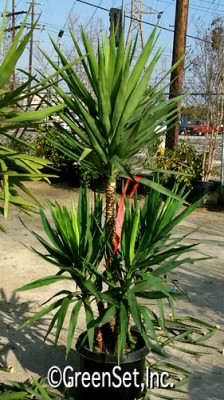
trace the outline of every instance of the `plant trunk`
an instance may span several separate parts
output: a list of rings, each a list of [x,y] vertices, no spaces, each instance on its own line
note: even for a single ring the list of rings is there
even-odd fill
[[[116,221],[115,204],[116,180],[112,180],[108,182],[106,189],[106,222],[108,225],[109,233],[112,237],[112,240],[114,240],[114,234]],[[114,331],[114,327],[115,323],[113,319],[109,322],[98,329],[96,337],[96,342],[101,352],[106,349],[108,353],[113,353],[114,342],[113,339]],[[98,301],[97,304],[99,315],[103,312],[104,308],[102,301]]]
[[[212,171],[214,163],[216,153],[218,136],[218,130],[216,129],[214,130],[213,130],[211,134],[208,137],[208,133],[206,134],[204,143],[203,152],[202,173],[203,181],[208,182],[211,176]]]
[[[115,317],[114,332],[114,348],[113,352],[114,354],[118,354],[118,340],[120,329],[120,318],[118,314],[117,313]]]
[[[99,350],[99,351],[109,353],[109,354],[113,352],[113,338],[112,321],[111,321],[100,327],[97,328],[95,340],[96,340],[96,345]],[[100,300],[97,301],[98,314],[100,315],[103,313],[104,309],[104,303]]]
[[[115,210],[115,197],[116,185],[116,181],[109,182],[106,189],[106,221],[108,224],[109,230],[112,236],[114,234],[115,228],[116,217]]]
[[[98,348],[100,352],[105,352],[106,349],[105,346],[103,338],[102,330],[99,326],[97,330],[96,340],[97,348]]]
[[[202,180],[205,181],[206,181],[206,177],[207,173],[206,169],[207,153],[208,134],[208,132],[205,136],[205,138],[203,148],[203,152],[202,169]]]

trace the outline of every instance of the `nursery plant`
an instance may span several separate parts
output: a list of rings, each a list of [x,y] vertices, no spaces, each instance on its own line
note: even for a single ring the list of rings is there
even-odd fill
[[[181,140],[177,147],[173,150],[165,149],[164,154],[157,156],[157,167],[165,172],[161,173],[160,179],[165,184],[169,184],[172,186],[174,181],[178,182],[184,185],[188,188],[192,188],[192,181],[196,179],[201,180],[202,178],[202,165],[203,155],[198,153],[190,143],[189,141],[185,140]]]
[[[46,58],[60,77],[54,85],[59,101],[63,100],[67,106],[57,114],[68,125],[69,131],[57,125],[63,144],[53,140],[48,141],[68,156],[107,178],[106,211],[104,216],[102,200],[97,194],[91,207],[85,188],[80,190],[78,207],[71,205],[70,209],[62,205],[49,203],[50,220],[42,207],[40,211],[45,237],[33,232],[38,241],[43,245],[44,251],[33,249],[35,253],[53,265],[56,270],[50,275],[21,287],[18,291],[34,289],[59,282],[63,283],[63,289],[57,292],[43,304],[41,310],[22,325],[21,329],[50,313],[54,313],[45,336],[54,331],[56,345],[67,317],[70,316],[66,344],[66,354],[71,350],[79,317],[84,309],[86,324],[86,331],[77,344],[78,348],[87,348],[93,353],[115,355],[117,364],[122,364],[123,358],[138,348],[137,334],[130,329],[133,323],[144,341],[146,347],[163,355],[163,347],[169,343],[183,340],[196,344],[212,335],[216,329],[211,325],[192,318],[176,319],[174,309],[174,302],[180,296],[185,294],[172,277],[172,271],[176,268],[205,258],[192,256],[195,245],[186,245],[183,241],[186,235],[173,235],[174,228],[192,212],[201,202],[185,207],[184,189],[176,186],[170,191],[162,186],[157,180],[148,180],[131,176],[127,167],[134,155],[145,146],[149,146],[161,135],[156,128],[162,121],[171,122],[175,115],[177,98],[161,102],[161,82],[148,90],[149,80],[161,55],[160,49],[152,56],[156,43],[157,30],[154,29],[139,57],[134,65],[135,43],[130,43],[125,49],[123,35],[116,49],[114,33],[99,42],[96,56],[87,35],[82,31],[83,50],[72,34],[73,42],[91,87],[89,92],[65,58],[58,45],[51,40],[63,67],[62,71],[45,53]],[[130,203],[125,197],[128,181],[121,197],[121,203],[115,207],[116,177],[120,175],[148,185],[152,189],[141,207],[136,199]],[[165,301],[170,309],[172,321],[166,317],[167,311]],[[69,94],[60,85],[60,80],[68,86]],[[73,289],[66,287],[66,282],[75,284]],[[161,343],[161,331],[165,338]],[[205,326],[209,332],[204,336]]]
[[[71,37],[78,56],[82,58],[81,62],[90,90],[86,87],[73,68],[69,68],[62,72],[56,63],[45,53],[45,57],[60,77],[59,82],[53,85],[60,104],[61,98],[67,106],[63,111],[58,113],[60,117],[70,129],[66,130],[59,124],[55,124],[63,139],[63,144],[51,140],[54,145],[68,156],[88,167],[107,179],[106,200],[106,217],[110,224],[112,231],[115,223],[115,201],[116,179],[119,175],[130,177],[128,166],[135,155],[143,148],[151,145],[162,133],[156,129],[160,123],[172,121],[176,112],[175,104],[181,99],[160,100],[166,86],[166,79],[172,71],[167,71],[162,80],[153,87],[150,84],[150,79],[160,59],[163,50],[155,48],[158,36],[156,27],[152,32],[140,55],[135,63],[136,42],[131,42],[125,47],[123,33],[117,49],[113,30],[109,39],[107,34],[98,44],[97,55],[95,53],[90,40],[82,29],[82,44],[71,32]],[[58,45],[52,40],[53,45],[62,66],[68,65],[68,61]],[[155,187],[156,183],[151,181],[147,183]],[[166,191],[161,185],[159,190]]]
[[[22,84],[11,90],[10,87],[10,79],[18,61],[22,55],[29,41],[35,26],[24,35],[24,30],[29,13],[28,12],[23,22],[0,65],[0,134],[2,138],[8,135],[9,131],[21,126],[26,126],[42,119],[54,112],[62,108],[62,105],[49,108],[50,109],[34,112],[25,112],[21,111],[21,102],[28,98],[35,92],[27,90],[29,89],[32,78],[28,79]],[[30,200],[37,200],[33,193],[22,182],[36,180],[42,178],[41,170],[50,163],[46,160],[35,157],[29,154],[22,154],[0,143],[0,213],[6,217],[8,216],[9,203],[15,205],[22,211],[29,212],[35,210],[35,205],[32,201],[26,200],[19,193],[18,189],[29,195]],[[3,44],[4,31],[8,1],[7,0],[3,15],[0,30],[0,50]],[[0,229],[5,230],[1,224]],[[38,92],[38,86],[36,86],[36,92]],[[21,141],[20,143],[27,144]]]
[[[61,291],[53,297],[65,295],[44,308],[23,325],[22,328],[53,310],[58,310],[49,327],[47,336],[56,325],[56,344],[69,306],[75,303],[71,316],[70,325],[68,331],[67,354],[71,347],[79,314],[83,304],[85,310],[88,329],[88,337],[90,349],[95,345],[96,333],[100,326],[106,325],[113,316],[119,321],[119,332],[111,331],[111,338],[107,329],[100,346],[112,354],[118,354],[120,359],[127,343],[129,320],[131,316],[143,336],[150,349],[151,345],[146,332],[145,324],[149,330],[152,338],[156,339],[154,329],[151,322],[152,314],[144,306],[137,302],[138,298],[155,300],[162,299],[167,299],[172,303],[174,298],[180,295],[163,277],[178,266],[195,261],[190,257],[178,259],[180,255],[190,252],[196,245],[182,245],[182,236],[171,238],[174,227],[191,213],[198,206],[198,202],[179,212],[184,202],[184,197],[180,200],[168,197],[164,203],[160,194],[157,190],[151,190],[150,195],[145,198],[144,205],[140,208],[136,199],[132,205],[127,200],[120,234],[116,231],[119,242],[119,252],[108,234],[102,221],[103,214],[102,199],[96,194],[92,210],[89,204],[86,189],[81,189],[79,196],[79,203],[76,211],[73,203],[70,210],[65,206],[49,203],[48,207],[53,223],[50,222],[44,210],[40,209],[42,224],[48,240],[34,232],[32,232],[48,253],[33,249],[35,253],[54,265],[59,269],[54,275],[38,280],[22,287],[19,291],[34,289],[60,281],[72,280],[77,286],[77,291]],[[99,313],[98,317],[94,318],[94,303],[91,299],[95,299]],[[159,325],[163,324],[160,316],[157,321]],[[105,268],[101,268],[102,261]],[[108,287],[106,291],[104,284]]]
[[[20,287],[18,291],[31,290],[61,282],[64,289],[55,292],[54,296],[45,301],[41,309],[22,325],[21,329],[54,311],[46,336],[55,331],[55,343],[57,344],[67,316],[70,314],[66,344],[67,355],[73,345],[78,321],[84,308],[86,324],[86,333],[78,343],[97,353],[115,354],[118,364],[122,362],[123,356],[137,349],[136,337],[130,328],[134,324],[141,335],[148,349],[163,355],[164,345],[173,344],[179,341],[199,345],[216,331],[216,327],[192,317],[178,318],[175,314],[175,300],[186,294],[173,277],[172,273],[177,267],[194,263],[207,258],[195,252],[195,244],[187,245],[183,242],[187,235],[174,233],[176,226],[195,210],[199,202],[184,208],[185,197],[176,185],[173,191],[181,201],[169,196],[165,200],[157,190],[152,189],[140,207],[137,198],[131,201],[122,197],[119,210],[125,205],[122,225],[116,224],[116,242],[109,236],[103,218],[102,200],[99,194],[95,195],[95,200],[90,208],[86,189],[80,190],[78,208],[72,204],[70,208],[56,204],[48,203],[49,218],[46,211],[40,209],[42,224],[46,235],[46,239],[34,232],[33,233],[44,249],[43,251],[33,248],[34,252],[52,265],[55,273]],[[66,282],[74,282],[74,289],[66,287]],[[209,330],[205,336],[205,329]],[[171,314],[172,318],[166,317]]]
[[[57,169],[59,169],[64,165],[66,165],[69,169],[69,167],[74,161],[74,160],[68,157],[49,142],[48,138],[50,138],[56,141],[62,141],[62,139],[60,135],[55,128],[49,128],[47,132],[47,134],[39,133],[36,138],[34,143],[35,151],[35,155],[38,157],[46,159],[50,161],[51,161],[53,167]]]
[[[171,187],[175,181],[185,186],[187,190],[190,190],[187,199],[188,201],[193,202],[200,198],[203,199],[200,205],[206,204],[206,198],[208,194],[217,191],[219,185],[214,180],[204,181],[204,168],[203,170],[204,161],[209,158],[209,152],[198,152],[188,140],[181,140],[178,146],[173,150],[165,149],[164,154],[158,155],[156,160],[158,171],[160,168],[160,178],[162,183],[167,187]]]
[[[3,141],[5,137],[15,141],[24,146],[30,151],[30,146],[24,141],[14,138],[13,131],[22,127],[27,127],[34,126],[40,121],[60,110],[64,107],[64,103],[53,106],[49,106],[42,110],[28,111],[24,112],[23,104],[28,102],[33,95],[47,89],[50,85],[48,79],[36,83],[34,78],[28,75],[24,83],[18,84],[15,88],[11,88],[10,80],[19,60],[21,57],[29,41],[36,24],[24,34],[26,24],[30,14],[31,6],[14,39],[0,63],[0,137],[3,139],[0,142],[0,214],[7,216],[10,203],[16,206],[22,211],[28,212],[36,210],[35,204],[32,200],[38,201],[33,193],[25,186],[23,182],[41,179],[45,176],[42,172],[43,168],[51,164],[45,159],[20,152],[4,145]],[[6,1],[5,10],[3,14],[0,29],[0,49],[2,49],[3,43],[8,1]],[[25,199],[20,193],[27,193],[31,201]],[[49,79],[55,77],[54,73]],[[0,229],[4,229],[1,224]]]

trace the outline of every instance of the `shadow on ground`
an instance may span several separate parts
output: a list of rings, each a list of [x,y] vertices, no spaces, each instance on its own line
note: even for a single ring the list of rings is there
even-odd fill
[[[0,354],[0,364],[1,368],[14,368],[14,365],[10,365],[11,353],[12,353],[21,366],[24,371],[29,371],[30,378],[37,376],[46,377],[49,369],[55,365],[63,369],[68,365],[79,371],[79,355],[72,349],[68,357],[65,361],[65,346],[59,342],[56,348],[51,340],[48,339],[44,342],[45,335],[49,326],[49,318],[43,318],[22,330],[17,329],[33,314],[32,309],[33,305],[30,301],[21,303],[19,297],[14,293],[8,301],[3,290],[1,292],[0,315],[0,349],[4,347]],[[0,381],[4,383],[9,380],[13,380],[13,374],[1,372]]]

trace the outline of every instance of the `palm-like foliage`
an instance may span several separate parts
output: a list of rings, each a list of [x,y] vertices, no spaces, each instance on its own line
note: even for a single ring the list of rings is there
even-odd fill
[[[167,300],[171,308],[170,313],[174,313],[173,300],[184,294],[174,283],[172,279],[172,271],[178,267],[201,259],[187,255],[184,259],[184,254],[194,250],[195,245],[184,245],[183,240],[183,235],[173,236],[173,229],[198,206],[199,202],[180,211],[186,198],[183,194],[183,189],[179,192],[177,186],[173,191],[180,196],[181,201],[169,196],[164,202],[160,193],[155,190],[151,190],[141,209],[136,200],[132,206],[127,200],[122,227],[119,250],[114,253],[107,268],[105,281],[110,288],[111,298],[117,297],[116,316],[115,320],[118,327],[117,335],[113,334],[113,342],[118,354],[121,354],[129,335],[128,328],[128,322],[131,317],[137,328],[141,333],[149,347],[153,346],[147,336],[150,331],[150,337],[157,342],[157,336],[155,332],[155,325],[167,333],[165,321],[163,301]],[[149,304],[153,302],[157,304],[159,314],[154,313]]]
[[[16,400],[14,399],[29,400],[70,400],[67,396],[60,395],[57,393],[52,391],[50,387],[45,384],[44,379],[34,380],[30,383],[10,382],[10,385],[6,385],[3,392],[0,392],[0,396],[2,400]]]
[[[69,125],[71,132],[57,125],[60,130],[64,144],[52,143],[70,157],[83,163],[108,178],[106,224],[102,224],[103,211],[101,201],[96,197],[92,212],[88,209],[87,193],[81,191],[77,210],[72,206],[70,211],[65,207],[49,204],[52,222],[47,219],[45,212],[41,210],[42,221],[47,240],[34,233],[36,237],[45,249],[44,253],[34,250],[40,256],[59,269],[56,273],[25,285],[19,291],[34,289],[61,281],[65,285],[66,281],[75,282],[74,290],[64,288],[47,301],[42,309],[25,323],[22,328],[51,312],[55,312],[46,335],[56,328],[55,342],[57,342],[67,315],[70,308],[70,317],[67,341],[67,353],[71,347],[82,304],[85,311],[89,348],[93,349],[95,343],[101,343],[98,350],[118,354],[118,363],[126,346],[132,349],[135,344],[130,331],[130,317],[134,322],[149,347],[153,347],[157,352],[161,352],[161,347],[158,341],[157,328],[164,333],[167,342],[184,339],[202,331],[175,318],[173,300],[184,293],[170,277],[172,270],[181,265],[194,262],[195,258],[182,255],[194,250],[194,245],[187,246],[182,243],[184,236],[173,236],[173,229],[198,206],[199,202],[181,211],[184,202],[183,191],[174,190],[164,202],[160,192],[169,193],[156,182],[142,181],[153,189],[143,207],[139,208],[136,201],[133,206],[127,203],[121,232],[119,249],[114,250],[114,241],[115,201],[114,197],[117,174],[128,176],[127,166],[134,154],[157,138],[156,128],[162,120],[171,121],[175,114],[175,105],[178,99],[162,102],[158,101],[162,91],[157,88],[147,90],[148,83],[161,54],[159,50],[153,58],[149,65],[144,69],[157,41],[155,29],[132,70],[134,47],[129,45],[125,51],[122,38],[116,50],[114,35],[99,44],[97,57],[84,31],[82,37],[86,58],[82,58],[82,63],[91,87],[90,92],[71,67],[57,45],[53,43],[63,66],[62,70],[46,55],[49,61],[69,89],[69,95],[59,84],[59,78],[54,86],[61,102],[62,98],[67,107],[58,114]],[[164,300],[168,301],[173,317],[173,324],[168,325],[165,316]],[[74,36],[71,36],[80,58],[84,55]],[[214,327],[206,325],[209,329],[208,337],[215,331]],[[111,230],[108,236],[107,222]],[[157,303],[157,311],[153,305]]]
[[[22,211],[28,213],[35,210],[35,206],[34,203],[21,197],[19,193],[19,189],[25,193],[38,204],[38,200],[35,196],[24,184],[25,181],[32,181],[40,179],[45,176],[41,173],[41,169],[50,163],[46,160],[42,159],[26,154],[22,154],[7,147],[0,145],[0,205],[3,201],[4,205],[0,207],[0,213],[7,217],[9,209],[9,204],[12,204],[16,206]]]
[[[126,204],[124,220],[121,234],[119,251],[113,253],[113,245],[106,235],[106,229],[102,225],[102,201],[96,197],[94,208],[89,212],[86,191],[80,193],[79,203],[77,211],[72,205],[70,213],[66,207],[48,205],[54,222],[49,222],[43,210],[41,212],[43,226],[47,236],[47,240],[36,234],[35,235],[47,252],[34,251],[44,259],[48,261],[59,269],[55,274],[30,283],[22,287],[19,291],[34,289],[61,281],[65,285],[67,280],[75,282],[74,291],[65,289],[55,294],[49,304],[23,324],[21,329],[52,311],[56,311],[48,329],[47,335],[56,327],[55,342],[57,342],[70,306],[70,318],[67,341],[67,352],[70,350],[82,304],[85,311],[89,345],[92,350],[100,336],[101,350],[117,354],[119,360],[127,344],[132,348],[134,344],[130,331],[130,317],[132,319],[143,336],[148,347],[153,347],[157,351],[161,351],[157,338],[156,327],[160,328],[170,341],[177,329],[182,329],[186,334],[190,332],[191,327],[179,321],[173,323],[173,328],[169,330],[166,326],[163,301],[167,300],[174,316],[173,300],[185,293],[177,287],[169,276],[173,269],[185,264],[204,259],[200,257],[182,256],[194,250],[194,245],[186,245],[182,243],[183,235],[173,236],[173,229],[197,207],[198,203],[180,211],[184,198],[180,201],[170,197],[163,203],[161,195],[153,189],[143,205],[140,209],[136,200],[133,205]],[[158,311],[153,307],[150,302],[157,303]],[[95,314],[96,304],[98,308],[98,315]]]
[[[106,36],[102,43],[98,42],[98,52],[96,56],[90,41],[83,30],[82,37],[83,51],[72,33],[71,34],[76,51],[80,57],[86,53],[81,62],[89,84],[89,90],[72,68],[62,72],[56,63],[46,54],[45,55],[51,65],[60,75],[62,82],[67,85],[68,91],[62,88],[58,83],[54,87],[60,99],[64,101],[68,107],[58,114],[70,128],[71,133],[57,126],[63,137],[64,145],[53,143],[73,159],[79,160],[88,167],[96,171],[107,178],[108,185],[107,196],[107,217],[114,224],[114,196],[117,174],[128,176],[127,167],[133,156],[145,146],[149,146],[161,134],[156,129],[159,123],[164,120],[171,121],[174,116],[177,98],[160,102],[161,94],[165,91],[161,87],[161,82],[165,86],[165,79],[170,73],[170,70],[156,87],[149,89],[149,82],[162,54],[161,50],[155,51],[157,30],[155,28],[150,36],[135,65],[134,66],[135,44],[130,43],[125,50],[123,34],[117,49],[113,32],[109,40]],[[65,66],[69,63],[57,44],[52,41],[55,49],[62,65]],[[150,181],[149,186],[154,184]]]
[[[10,79],[18,61],[22,55],[31,37],[34,26],[24,36],[24,30],[29,13],[28,11],[25,19],[17,33],[6,54],[0,65],[0,136],[6,136],[10,129],[14,129],[23,126],[30,126],[34,123],[45,118],[55,112],[63,108],[63,104],[47,108],[44,110],[32,112],[27,112],[21,111],[21,105],[24,100],[28,100],[36,93],[37,93],[49,84],[43,81],[31,88],[32,78],[28,78],[26,82],[20,85],[14,89],[10,90]],[[4,146],[0,145],[0,213],[7,217],[9,204],[11,203],[17,206],[24,211],[34,210],[34,205],[32,202],[25,200],[19,195],[18,188],[27,193],[32,199],[36,199],[33,195],[22,183],[22,181],[34,180],[43,177],[41,170],[50,163],[40,158],[39,159],[30,155],[21,154]],[[7,6],[8,2],[6,2],[5,12],[3,15],[0,31],[0,48],[1,50],[3,39]],[[1,230],[4,227],[0,226]]]
[[[71,313],[67,343],[67,353],[70,349],[74,335],[79,314],[83,304],[85,310],[90,346],[92,349],[94,337],[94,325],[89,325],[94,320],[91,296],[98,300],[102,300],[102,277],[97,271],[105,253],[105,229],[102,225],[102,201],[98,195],[95,199],[93,210],[90,210],[86,191],[80,190],[77,212],[73,204],[70,213],[65,206],[61,207],[57,204],[48,204],[53,222],[54,226],[51,225],[42,209],[41,210],[41,216],[44,229],[48,237],[48,241],[37,234],[34,234],[47,251],[47,255],[34,250],[40,256],[57,267],[60,271],[55,275],[49,276],[27,285],[19,290],[26,290],[52,284],[58,281],[64,281],[69,280],[74,282],[74,291],[64,290],[58,293],[53,297],[63,296],[42,310],[22,326],[23,327],[36,320],[53,310],[58,310],[49,327],[47,336],[56,325],[56,344],[59,337],[69,305],[73,305]]]

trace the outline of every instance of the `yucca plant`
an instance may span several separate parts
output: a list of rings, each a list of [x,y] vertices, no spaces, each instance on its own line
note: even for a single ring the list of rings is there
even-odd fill
[[[102,219],[103,214],[102,205],[102,199],[97,195],[92,209],[90,209],[86,190],[82,189],[79,194],[79,203],[76,211],[73,203],[70,211],[64,206],[54,205],[50,203],[48,205],[53,222],[52,226],[42,208],[40,211],[43,227],[47,235],[48,240],[43,239],[40,235],[33,233],[47,251],[47,255],[35,250],[34,251],[44,259],[56,266],[60,270],[55,275],[49,276],[27,285],[18,290],[27,290],[55,283],[62,280],[65,284],[67,280],[74,282],[74,291],[63,290],[57,293],[54,297],[63,296],[42,310],[21,326],[23,327],[36,320],[42,317],[53,310],[57,310],[47,332],[47,336],[56,325],[56,338],[55,342],[57,343],[69,306],[73,305],[69,326],[66,352],[68,353],[71,347],[78,318],[82,305],[84,306],[88,328],[88,335],[91,349],[93,345],[95,327],[93,323],[94,317],[92,297],[97,301],[107,300],[102,293],[103,275],[100,274],[98,270],[105,254],[106,240],[106,234]],[[102,321],[109,316],[101,316]]]
[[[81,191],[78,209],[49,205],[52,221],[48,220],[45,213],[41,208],[41,216],[47,240],[36,234],[36,237],[45,248],[45,252],[34,251],[57,268],[55,274],[23,286],[19,291],[29,290],[58,282],[75,281],[75,291],[64,289],[49,300],[50,304],[44,304],[42,309],[25,323],[21,329],[52,311],[55,312],[46,335],[56,328],[55,342],[57,342],[67,315],[70,309],[70,317],[66,347],[68,353],[71,347],[81,306],[84,305],[87,327],[87,336],[89,348],[94,349],[96,345],[99,351],[117,355],[119,363],[127,345],[131,350],[135,345],[129,324],[133,321],[142,335],[148,347],[162,353],[162,347],[158,340],[156,329],[162,330],[169,341],[176,338],[176,333],[181,326],[183,330],[182,336],[190,334],[193,328],[175,321],[175,328],[168,328],[163,302],[167,301],[174,315],[174,300],[184,293],[169,276],[176,267],[196,261],[191,255],[183,258],[183,254],[194,251],[194,245],[188,246],[182,243],[183,236],[173,236],[173,229],[197,207],[199,202],[187,208],[183,207],[185,200],[183,193],[176,188],[171,192],[164,188],[156,181],[138,180],[152,188],[150,194],[141,209],[135,200],[134,205],[126,203],[124,221],[119,220],[115,204],[116,179],[119,174],[130,177],[127,167],[134,155],[145,146],[149,146],[160,134],[156,129],[161,121],[172,121],[175,115],[176,103],[179,98],[160,102],[162,90],[159,89],[161,82],[154,88],[148,89],[149,80],[161,55],[160,49],[152,56],[156,42],[156,28],[152,33],[135,65],[133,65],[136,44],[129,44],[125,50],[123,36],[116,49],[114,34],[98,45],[98,52],[96,56],[89,40],[82,31],[83,51],[72,34],[72,38],[92,90],[87,88],[67,61],[57,44],[52,41],[63,67],[63,71],[45,54],[47,59],[60,77],[54,85],[59,101],[63,100],[66,106],[58,115],[69,126],[69,130],[64,129],[59,123],[55,124],[62,137],[63,144],[54,141],[50,142],[70,157],[107,178],[106,207],[106,219],[98,198],[90,213],[88,209],[86,193]],[[60,85],[60,78],[69,89],[64,90]],[[121,223],[118,231],[116,222]],[[212,326],[210,334],[214,331]]]
[[[24,101],[28,101],[34,95],[45,89],[49,86],[48,80],[43,80],[37,84],[32,85],[33,77],[28,77],[26,81],[13,89],[10,89],[10,80],[14,70],[28,43],[36,24],[24,34],[27,20],[30,14],[29,9],[25,18],[14,39],[1,62],[0,67],[0,134],[2,138],[8,137],[13,141],[13,135],[8,132],[17,128],[31,126],[50,115],[62,109],[65,106],[62,104],[50,107],[37,111],[28,111],[24,112],[22,105]],[[25,200],[19,192],[19,190],[29,195],[32,200],[36,199],[30,190],[24,186],[23,181],[29,181],[43,178],[42,169],[46,166],[51,164],[48,161],[28,154],[22,154],[5,146],[0,141],[0,213],[7,217],[10,203],[16,205],[22,210],[28,212],[36,209],[34,202]],[[1,23],[0,30],[0,51],[3,43],[6,15],[8,2],[7,0]],[[29,146],[23,141],[19,142],[25,146]],[[5,229],[1,225],[0,229]]]
[[[82,48],[72,33],[71,34],[74,46],[79,57],[83,57],[81,61],[84,72],[88,81],[89,90],[73,68],[69,68],[62,72],[56,63],[44,52],[46,58],[54,69],[59,75],[64,87],[58,82],[54,85],[59,101],[63,100],[67,107],[62,111],[58,113],[63,121],[67,124],[70,129],[66,130],[61,127],[59,122],[56,126],[63,139],[63,144],[55,142],[52,143],[68,156],[79,161],[88,168],[95,171],[107,179],[106,202],[106,217],[113,232],[115,221],[115,201],[116,179],[118,175],[130,176],[127,166],[131,163],[132,157],[138,153],[143,147],[150,146],[162,133],[156,129],[160,123],[166,124],[172,120],[176,112],[176,104],[180,99],[174,98],[170,100],[161,101],[161,96],[166,86],[166,79],[171,71],[167,72],[161,81],[154,87],[150,87],[150,80],[161,57],[162,50],[156,50],[157,36],[156,27],[152,32],[140,55],[134,65],[136,44],[131,42],[125,47],[123,34],[116,49],[114,32],[111,33],[110,40],[106,35],[98,45],[97,55],[95,54],[90,40],[82,29]],[[68,61],[58,45],[52,40],[53,45],[61,64],[65,67]],[[147,185],[156,187],[155,183],[151,181]],[[160,187],[161,192],[166,190]]]
[[[62,281],[64,288],[49,299],[50,304],[43,308],[22,325],[21,329],[49,313],[55,311],[46,336],[56,327],[55,344],[57,342],[70,307],[70,318],[66,348],[68,354],[74,338],[77,321],[83,304],[85,312],[89,348],[112,354],[118,354],[118,363],[127,346],[133,350],[135,345],[130,329],[130,321],[136,325],[148,347],[162,354],[162,347],[158,340],[157,327],[161,330],[169,341],[176,337],[176,330],[182,328],[186,335],[192,333],[192,328],[183,322],[173,322],[172,329],[167,326],[163,302],[167,301],[174,319],[174,300],[185,293],[178,286],[172,278],[172,271],[177,267],[207,258],[189,256],[189,252],[194,251],[195,244],[187,245],[182,242],[186,235],[173,235],[173,229],[197,207],[197,203],[181,210],[185,199],[175,188],[174,192],[182,201],[168,197],[164,203],[160,193],[154,189],[145,200],[143,207],[139,207],[137,200],[132,204],[127,201],[118,248],[115,252],[112,238],[107,236],[107,230],[102,222],[102,201],[97,196],[91,212],[89,212],[87,194],[84,188],[80,193],[77,211],[72,204],[70,212],[66,207],[50,204],[49,208],[52,218],[52,224],[47,218],[45,213],[41,208],[41,216],[44,230],[47,235],[47,240],[35,233],[33,233],[46,250],[43,252],[33,249],[37,254],[57,268],[55,274],[30,283],[17,290],[21,291],[33,289]],[[67,280],[74,282],[74,290],[68,290],[65,285]]]

